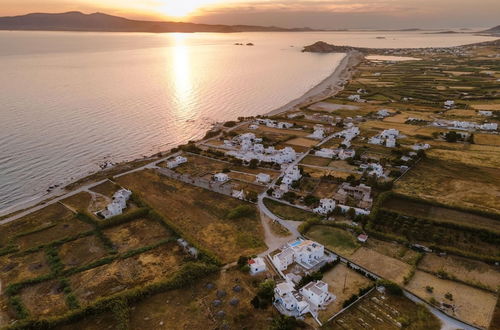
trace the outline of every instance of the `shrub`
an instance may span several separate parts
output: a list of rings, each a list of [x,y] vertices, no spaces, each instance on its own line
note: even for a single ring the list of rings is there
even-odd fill
[[[228,212],[226,216],[229,219],[237,219],[245,217],[249,217],[255,215],[255,208],[249,205],[239,205]]]

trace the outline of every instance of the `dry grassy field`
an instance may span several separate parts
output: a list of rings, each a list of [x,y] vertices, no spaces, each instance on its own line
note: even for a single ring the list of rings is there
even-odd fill
[[[360,265],[370,271],[374,272],[374,273],[399,284],[403,283],[404,277],[410,273],[411,269],[410,265],[399,260],[382,254],[378,252],[361,246],[350,258],[352,261]]]
[[[475,144],[483,145],[496,146],[500,146],[500,135],[486,134],[475,134],[474,136],[474,140]],[[497,147],[494,149],[498,151]]]
[[[159,242],[160,241],[171,237],[171,233],[162,226],[158,222],[147,219],[138,219],[106,229],[102,231],[111,241],[119,253],[122,253],[127,251],[136,249]]]
[[[75,267],[79,267],[100,259],[107,255],[107,250],[99,238],[92,235],[93,236],[88,236],[72,241],[62,244],[59,250],[59,256],[63,264],[68,268]]]
[[[235,270],[228,270],[212,276],[205,278],[190,286],[185,288],[154,295],[132,307],[134,312],[130,314],[130,329],[220,329],[226,326],[232,329],[240,329],[246,326],[250,329],[265,329],[269,327],[269,318],[277,315],[277,311],[272,307],[262,310],[256,310],[250,303],[256,292],[255,284],[262,276],[253,277]],[[223,291],[227,294],[219,299],[217,295],[217,291]],[[220,306],[214,306],[214,300],[221,300]],[[238,300],[233,307],[229,302],[234,299]],[[241,287],[241,292],[232,289],[237,286]],[[207,284],[212,284],[214,288],[207,288]],[[219,311],[223,312],[224,316],[220,317]]]
[[[477,167],[454,162],[433,159],[421,161],[399,181],[395,185],[395,191],[405,195],[414,196],[452,206],[458,206],[475,208],[492,212],[498,212],[500,208],[500,170],[497,168]]]
[[[44,251],[40,251],[24,255],[9,255],[0,257],[0,280],[2,287],[6,287],[7,285],[38,277],[42,275],[46,275],[50,273],[50,268],[47,262],[45,253]]]
[[[298,146],[305,147],[309,148],[316,145],[319,141],[318,140],[314,140],[302,137],[298,137],[287,141],[286,140],[286,144],[294,146]]]
[[[323,167],[328,166],[328,165],[331,161],[331,159],[316,156],[308,155],[302,160],[300,164],[311,165],[315,166],[319,166]]]
[[[382,207],[386,209],[407,215],[434,220],[440,222],[447,222],[482,228],[493,231],[500,231],[500,222],[494,219],[479,215],[462,211],[418,202],[396,197],[393,197],[383,203]]]
[[[471,166],[484,167],[500,168],[500,147],[479,145],[470,145],[467,149],[457,150],[449,150],[433,148],[427,151],[428,157],[446,161],[456,162]]]
[[[72,212],[60,204],[56,203],[29,214],[17,220],[0,226],[0,247],[2,247],[12,238],[17,235],[40,229],[47,228],[55,224],[71,220],[74,216]]]
[[[326,322],[330,317],[342,309],[342,304],[354,294],[357,294],[361,288],[364,288],[370,285],[372,281],[344,265],[345,264],[338,264],[331,270],[325,273],[322,280],[329,285],[329,292],[333,293],[336,297],[335,301],[329,304],[325,310],[319,312],[319,318],[322,322]]]
[[[111,181],[107,180],[107,181],[101,184],[91,188],[90,190],[108,197],[112,198],[115,192],[122,188]]]
[[[483,262],[451,255],[445,256],[440,256],[433,254],[427,254],[420,262],[417,268],[430,272],[436,273],[441,271],[446,273],[449,276],[465,282],[482,286],[497,291],[500,287],[500,274],[498,267],[492,266]]]
[[[69,279],[73,291],[80,302],[86,304],[93,302],[96,298],[105,297],[127,289],[161,280],[172,274],[183,265],[184,255],[180,247],[174,243],[167,243],[147,252],[124,259],[119,259],[111,263],[87,270],[83,272],[72,275]]]
[[[236,260],[240,255],[250,255],[260,252],[266,248],[263,239],[263,230],[257,215],[236,219],[227,219],[226,216],[229,211],[240,205],[251,205],[244,202],[200,188],[185,184],[165,177],[152,170],[147,170],[134,173],[121,177],[117,180],[119,184],[132,190],[168,220],[173,222],[181,230],[182,234],[197,242],[220,257],[224,263]]]
[[[58,280],[52,280],[33,285],[26,288],[21,291],[20,296],[21,299],[31,315],[35,317],[60,315],[68,311],[68,307],[66,303],[65,295]]]
[[[465,321],[481,327],[487,328],[491,321],[497,298],[494,294],[452,281],[440,279],[430,274],[420,271],[416,271],[415,275],[405,288],[428,301],[433,297],[439,302],[443,302],[454,306],[454,310],[450,308],[445,309],[447,312]],[[453,300],[446,299],[445,295],[451,292]],[[432,294],[426,290],[426,285],[433,288]]]
[[[368,241],[364,245],[365,247],[387,256],[393,258],[397,259],[411,265],[415,264],[415,263],[419,256],[419,253],[402,245],[395,242],[389,242],[375,239],[370,237]]]
[[[357,241],[355,236],[347,231],[336,227],[316,225],[311,228],[307,233],[307,236],[313,240],[318,242],[322,244],[329,249],[343,256],[349,257],[361,246]]]

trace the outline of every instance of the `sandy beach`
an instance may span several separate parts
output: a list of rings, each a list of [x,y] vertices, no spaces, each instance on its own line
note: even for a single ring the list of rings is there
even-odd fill
[[[331,75],[300,97],[291,101],[283,106],[271,111],[266,115],[275,115],[280,113],[310,105],[332,96],[343,90],[343,84],[340,82],[346,82],[351,79],[354,72],[353,68],[359,64],[364,58],[360,52],[352,51],[347,53],[336,68]]]

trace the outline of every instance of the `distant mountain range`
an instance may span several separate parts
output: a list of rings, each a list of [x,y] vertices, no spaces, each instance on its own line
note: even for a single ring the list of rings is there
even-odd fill
[[[496,26],[487,30],[483,31],[481,31],[481,33],[485,33],[497,35],[500,34],[500,25]]]
[[[314,31],[309,28],[286,29],[273,26],[269,27],[245,25],[215,25],[177,22],[145,21],[133,20],[101,13],[86,14],[76,11],[62,13],[34,13],[20,16],[0,17],[0,30],[33,30],[56,31],[86,31],[109,32],[152,32],[156,33],[169,32],[222,32],[226,33],[235,32],[253,32],[266,31],[275,32]]]

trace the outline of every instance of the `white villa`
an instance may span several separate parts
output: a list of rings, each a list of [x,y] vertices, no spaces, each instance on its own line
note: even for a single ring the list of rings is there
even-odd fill
[[[293,316],[300,316],[305,314],[309,312],[309,304],[303,300],[302,296],[295,290],[293,285],[287,282],[283,282],[276,285],[274,292],[275,304],[282,313],[286,315]]]
[[[399,135],[399,131],[396,129],[389,129],[381,132],[380,134],[370,138],[368,142],[368,143],[373,144],[381,145],[385,144],[386,147],[390,147],[391,148],[396,146],[396,140]]]
[[[271,178],[272,177],[268,174],[264,173],[258,173],[260,174],[256,175],[256,181],[260,183],[264,183],[265,184],[270,182]]]
[[[377,177],[385,177],[384,170],[383,166],[377,163],[370,163],[368,166],[369,169],[368,174],[369,175],[374,175]]]
[[[411,147],[412,149],[417,151],[420,150],[426,150],[430,148],[430,145],[425,143],[426,144],[422,143],[419,143],[415,144]]]
[[[392,114],[386,109],[382,109],[378,111],[377,112],[377,116],[381,118],[384,118],[389,116]]]
[[[118,215],[122,214],[123,210],[127,207],[127,202],[130,197],[133,193],[129,190],[125,189],[119,189],[113,196],[113,201],[109,204],[105,210],[101,212],[102,216],[107,219],[108,218]]]
[[[320,205],[316,208],[312,210],[315,212],[315,213],[325,215],[331,212],[335,209],[336,203],[333,199],[332,199],[325,198],[320,200]]]
[[[455,106],[455,102],[452,100],[448,100],[444,102],[444,108],[450,110],[448,109],[453,109]]]
[[[261,138],[256,138],[254,133],[245,133],[233,138],[233,141],[225,141],[224,143],[227,148],[234,149],[225,153],[225,154],[250,163],[253,158],[264,162],[274,162],[279,164],[292,163],[297,157],[295,150],[291,147],[287,147],[278,150],[271,146],[267,148],[264,148]],[[239,150],[234,146],[239,144]]]
[[[323,127],[316,126],[313,133],[307,136],[309,138],[320,140],[324,138],[325,134],[324,129]]]
[[[250,268],[250,274],[255,275],[255,274],[263,272],[267,270],[267,268],[264,259],[260,257],[258,257],[248,260],[248,264]]]
[[[282,180],[282,183],[289,185],[298,180],[302,177],[299,167],[296,164],[295,166],[287,168],[285,171],[285,174]]]
[[[167,166],[170,170],[171,169],[175,168],[181,164],[185,163],[187,162],[187,158],[182,156],[177,156],[172,160],[167,162]]]
[[[493,112],[492,111],[480,110],[478,112],[479,115],[486,116],[488,117],[493,115]]]
[[[217,182],[224,182],[229,180],[229,176],[225,173],[218,173],[214,175],[214,180]]]
[[[314,241],[298,239],[298,240],[288,244],[281,252],[272,257],[272,261],[276,268],[281,271],[286,270],[294,261],[306,269],[309,269],[321,262],[324,256],[324,246]]]
[[[311,303],[316,307],[316,309],[324,307],[336,299],[336,297],[328,291],[328,284],[322,281],[317,281],[309,283],[298,291]]]

